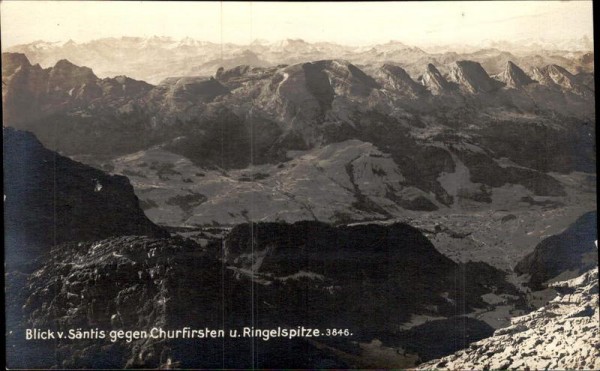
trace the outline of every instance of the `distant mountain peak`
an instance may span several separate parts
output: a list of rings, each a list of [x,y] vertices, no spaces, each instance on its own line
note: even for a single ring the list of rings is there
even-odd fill
[[[385,64],[381,67],[381,71],[388,86],[395,90],[413,97],[419,96],[426,92],[425,87],[415,82],[405,70],[399,66],[391,64]]]
[[[80,68],[74,64],[67,59],[61,59],[55,64],[54,68],[64,69],[69,68]]]
[[[442,75],[439,71],[433,64],[429,63],[426,70],[421,79],[423,85],[434,94],[440,94],[447,91],[451,89],[451,85],[449,83]]]
[[[534,78],[544,85],[557,87],[563,90],[572,92],[581,95],[589,95],[594,93],[587,87],[578,82],[576,77],[566,69],[556,64],[551,64],[541,68],[533,67],[532,72]]]
[[[299,38],[295,39],[287,38],[289,39],[282,40],[281,42],[281,46],[290,46],[309,45],[304,40]]]
[[[504,83],[509,87],[514,88],[518,88],[535,82],[535,80],[531,79],[523,70],[511,61],[507,61],[505,70],[500,74],[498,75],[498,79]]]
[[[56,76],[59,74],[65,74],[69,75],[69,79],[73,78],[89,80],[97,80],[97,77],[90,68],[83,66],[78,66],[66,59],[60,59],[51,70],[51,75]]]
[[[468,60],[459,60],[452,65],[449,76],[452,81],[457,83],[461,89],[465,90],[471,93],[490,92],[499,88],[501,83],[491,78],[483,68],[480,63]]]
[[[3,77],[10,75],[19,67],[24,66],[30,67],[31,65],[29,60],[24,53],[2,53],[2,73]]]
[[[588,89],[577,82],[575,76],[568,71],[564,68],[555,64],[551,64],[544,68],[546,74],[552,81],[563,89],[576,92],[577,93],[588,93]]]
[[[557,74],[570,78],[574,77],[571,73],[564,68],[558,65],[554,64],[551,64],[545,67],[545,68],[548,73],[553,74]]]

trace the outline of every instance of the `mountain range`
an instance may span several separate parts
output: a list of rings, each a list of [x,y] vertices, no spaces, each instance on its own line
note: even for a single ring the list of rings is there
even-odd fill
[[[239,67],[217,70],[214,78],[186,77],[167,79],[157,86],[124,77],[98,79],[90,69],[62,60],[50,69],[31,64],[23,54],[5,53],[3,57],[3,96],[5,125],[32,131],[46,146],[95,166],[129,175],[152,220],[171,225],[234,224],[248,220],[295,220],[312,219],[337,222],[385,219],[406,214],[406,210],[425,211],[449,209],[467,204],[486,208],[492,203],[503,202],[507,192],[519,192],[517,200],[528,197],[560,198],[566,196],[565,185],[551,174],[594,173],[594,87],[582,72],[576,76],[555,64],[535,69],[537,80],[509,61],[501,74],[490,76],[477,61],[455,61],[445,76],[432,64],[427,65],[419,83],[398,65],[385,64],[371,76],[348,61],[327,60],[276,67]],[[237,201],[233,204],[227,195],[235,189]]]
[[[428,51],[396,41],[361,48],[291,39],[273,43],[258,41],[246,46],[164,38],[124,38],[77,43],[38,42],[11,48],[2,58],[7,285],[10,362],[13,367],[154,367],[377,368],[426,366],[437,367],[509,367],[497,341],[511,336],[511,355],[533,356],[531,365],[544,365],[546,354],[521,335],[563,331],[574,323],[565,310],[585,311],[574,335],[585,333],[597,285],[592,273],[565,284],[555,284],[595,268],[596,216],[595,91],[592,53],[584,39],[571,49],[548,49],[546,45],[493,43],[486,49]],[[18,336],[28,328],[124,328],[125,324],[137,329],[150,326],[179,327],[303,326],[352,328],[352,337],[305,340],[220,339],[202,342],[147,339],[117,343],[90,341],[27,342]],[[589,365],[570,352],[551,365]],[[561,307],[575,291],[578,301]]]
[[[36,41],[31,43],[12,46],[2,51],[24,53],[33,64],[40,63],[44,68],[52,66],[61,59],[67,59],[76,64],[92,68],[99,76],[106,77],[124,75],[156,84],[166,77],[195,75],[212,76],[218,67],[231,68],[245,64],[257,67],[265,67],[327,59],[344,59],[360,66],[396,62],[414,76],[420,74],[424,65],[431,63],[442,67],[459,60],[472,60],[480,63],[492,74],[500,73],[508,59],[526,68],[542,65],[558,64],[570,69],[572,73],[593,72],[593,43],[588,39],[570,40],[560,44],[554,44],[538,40],[526,40],[522,42],[486,42],[479,46],[444,46],[421,48],[393,40],[386,43],[360,46],[351,46],[325,42],[310,43],[300,39],[288,39],[271,42],[258,40],[246,45],[212,43],[191,38],[176,39],[168,37],[153,36],[144,38],[138,37],[107,38],[78,43],[73,41],[57,42]]]

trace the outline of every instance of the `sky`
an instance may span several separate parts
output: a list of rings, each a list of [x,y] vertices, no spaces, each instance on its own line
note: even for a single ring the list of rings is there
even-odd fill
[[[499,40],[516,41],[525,37],[550,41],[593,36],[592,1],[574,1],[420,2],[352,2],[345,3],[309,2],[158,2],[136,1],[124,2],[102,1],[23,1],[3,0],[0,4],[2,48],[39,40],[84,42],[99,38],[129,36],[149,37],[155,35],[177,38],[190,37],[205,41],[247,44],[256,39],[274,41],[290,38],[300,38],[309,42],[326,41],[352,45],[366,45],[396,40],[412,45],[477,44],[487,40]]]

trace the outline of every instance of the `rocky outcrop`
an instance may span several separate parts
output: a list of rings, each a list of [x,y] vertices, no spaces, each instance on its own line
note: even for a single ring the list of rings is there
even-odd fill
[[[135,99],[142,98],[152,87],[151,85],[143,81],[135,80],[123,75],[112,78],[100,80],[99,85],[102,90],[104,98],[108,100],[113,99],[128,98]]]
[[[39,64],[32,66],[27,58],[23,54],[17,53],[2,53],[2,91],[3,123],[15,123],[29,120],[38,116],[42,113],[46,92],[46,86],[48,78],[48,71],[41,68]]]
[[[593,96],[593,89],[580,82],[577,77],[559,65],[552,64],[541,68],[534,67],[532,70],[533,77],[542,84],[551,88],[558,89],[562,91],[585,97],[589,97]]]
[[[598,269],[595,268],[572,280],[551,284],[559,291],[559,295],[544,306],[529,314],[511,319],[511,326],[497,330],[492,337],[472,344],[466,349],[447,357],[420,365],[419,369],[446,369],[450,370],[483,369],[600,369],[600,362],[598,340],[600,333],[598,298]]]
[[[402,95],[415,99],[423,95],[427,92],[424,86],[414,81],[403,68],[392,64],[384,64],[378,72],[378,76],[383,80],[384,86],[388,89],[395,91]]]
[[[358,324],[364,321],[363,316],[369,316],[368,327],[359,327],[363,337],[370,331],[390,331],[408,320],[412,314],[425,313],[436,316],[453,316],[462,311],[469,311],[476,307],[486,307],[480,296],[494,288],[501,292],[516,294],[515,288],[504,280],[504,274],[485,264],[460,265],[441,255],[422,233],[409,225],[398,223],[390,225],[363,225],[334,227],[320,222],[303,221],[292,224],[272,223],[243,224],[236,226],[226,238],[223,245],[228,263],[237,268],[238,274],[251,276],[265,282],[289,281],[290,285],[302,285],[305,279],[311,280],[309,305],[301,303],[307,298],[293,297],[284,298],[278,296],[271,298],[272,302],[288,301],[289,305],[279,309],[279,313],[290,320],[294,318],[313,317],[314,324],[348,323]],[[336,288],[328,295],[323,295],[328,286]],[[314,313],[321,313],[322,323]],[[418,304],[409,299],[419,297]],[[336,312],[336,319],[331,318],[330,314]],[[416,286],[409,282],[420,282]]]
[[[562,88],[567,89],[574,89],[576,84],[574,80],[574,76],[569,72],[565,69],[557,65],[554,64],[544,67],[543,72],[546,75],[556,84]]]
[[[464,60],[455,62],[451,67],[449,75],[450,80],[456,83],[460,88],[460,89],[472,94],[479,93],[488,93],[498,89],[503,84],[491,78],[479,63],[471,61]]]
[[[188,120],[192,117],[199,115],[205,109],[205,104],[211,102],[217,97],[225,94],[230,91],[217,80],[213,78],[195,77],[178,77],[174,78],[165,79],[158,87],[151,92],[147,98],[148,106],[144,108],[151,110],[155,105],[160,111],[165,120],[170,121],[174,118],[181,120]]]
[[[49,70],[48,91],[57,91],[66,92],[70,89],[75,87],[94,83],[99,80],[90,68],[77,66],[65,59],[62,59],[57,62],[54,67]]]
[[[541,84],[547,86],[555,86],[554,82],[546,72],[546,69],[542,67],[534,67],[531,69],[531,73],[533,77],[533,78]]]
[[[90,68],[77,66],[65,59],[60,60],[51,68],[43,69],[37,64],[32,66],[23,54],[13,53],[2,53],[3,64],[2,77],[4,122],[13,125],[19,125],[57,113],[62,113],[80,108],[89,109],[97,106],[102,111],[114,111],[148,93],[153,86],[144,82],[122,77],[99,79]]]
[[[2,53],[2,73],[3,77],[12,75],[17,69],[22,68],[27,68],[32,66],[25,54],[19,53]]]
[[[531,79],[524,71],[511,61],[508,61],[505,70],[496,77],[508,87],[518,89],[522,87],[535,82],[535,80]]]
[[[268,165],[271,177],[302,151],[314,151],[351,140],[370,143],[385,155],[390,155],[402,177],[377,180],[378,184],[390,185],[371,193],[378,197],[375,201],[364,191],[357,192],[351,184],[342,190],[343,195],[349,190],[359,198],[346,204],[355,205],[361,220],[401,215],[404,209],[433,210],[459,204],[461,199],[482,203],[492,202],[495,189],[509,185],[524,185],[528,196],[562,197],[566,194],[561,184],[547,172],[569,173],[575,171],[593,172],[595,168],[593,101],[589,96],[582,96],[542,84],[532,83],[513,89],[489,90],[501,83],[490,78],[478,63],[461,61],[455,64],[456,83],[449,83],[431,63],[421,81],[425,87],[415,84],[403,69],[388,63],[371,78],[368,66],[357,66],[345,60],[327,60],[266,68],[241,66],[219,72],[215,78],[183,77],[170,78],[146,92],[146,85],[123,77],[91,83],[94,78],[90,70],[62,61],[54,72],[57,91],[49,99],[44,89],[35,94],[23,93],[38,85],[37,69],[43,82],[48,71],[27,64],[22,56],[13,56],[6,71],[18,76],[21,63],[31,72],[23,77],[25,90],[11,90],[11,81],[6,97],[9,114],[4,124],[33,131],[44,145],[67,155],[83,156],[91,161],[109,159],[159,147],[184,156],[205,170],[219,168],[230,170],[244,168],[250,165]],[[453,156],[458,156],[469,172],[468,186],[462,191],[439,183],[448,175],[458,176]],[[526,83],[516,67],[509,65],[509,74],[515,84]],[[194,188],[195,193],[206,194],[209,199],[204,205],[211,205],[209,191]],[[511,161],[506,167],[498,164],[503,157]],[[291,202],[297,205],[309,204],[300,198]],[[467,151],[453,150],[452,146],[472,148]],[[341,220],[350,221],[347,217],[336,210]],[[247,207],[239,205],[238,218]],[[341,166],[336,172],[348,173]]]
[[[597,249],[595,243],[597,239],[597,212],[593,211],[583,215],[572,225],[563,232],[545,239],[536,246],[534,251],[523,258],[515,267],[515,273],[529,275],[529,285],[535,290],[542,289],[546,282],[563,274],[578,275],[597,265]]]
[[[9,128],[3,128],[4,160],[4,196],[6,260],[8,270],[32,263],[52,246],[69,241],[90,241],[112,236],[129,235],[168,236],[167,232],[154,224],[145,216],[127,178],[115,175],[109,175],[101,171],[71,160],[43,147],[33,134]]]
[[[246,224],[235,227],[223,240],[213,239],[204,247],[183,238],[160,239],[136,236],[127,236],[87,242],[73,242],[54,247],[38,270],[28,277],[10,275],[7,296],[11,304],[8,309],[8,348],[17,350],[9,354],[8,365],[19,368],[76,368],[80,367],[131,368],[199,368],[278,368],[282,367],[315,368],[322,367],[349,368],[370,365],[370,355],[357,345],[380,339],[389,350],[407,346],[397,328],[417,313],[453,318],[458,313],[487,306],[480,295],[490,292],[514,294],[516,289],[505,281],[503,273],[484,264],[456,264],[439,253],[421,232],[405,224],[337,227],[315,222],[300,222],[292,225],[277,223]],[[322,337],[309,339],[229,337],[229,330],[248,326],[259,329],[296,328],[349,328],[348,334],[341,337]],[[150,332],[154,327],[165,329],[225,329],[227,336],[215,338],[174,339],[150,338],[110,340],[110,330],[134,330]],[[490,329],[480,321],[462,318],[439,327],[440,332],[462,344],[478,340]],[[24,341],[25,328],[39,328],[68,333],[69,329],[105,331],[105,338],[61,339],[54,341]],[[411,332],[417,339],[432,330],[424,326]],[[454,346],[449,342],[431,354],[446,354]],[[407,358],[398,354],[388,365],[403,365]],[[426,353],[424,348],[410,348],[410,352]]]
[[[312,146],[319,141],[318,124],[334,111],[336,115],[341,110],[346,116],[354,109],[353,105],[370,102],[372,96],[379,93],[380,87],[378,82],[359,68],[344,60],[322,60],[282,67],[272,72],[271,78],[259,85],[260,89],[253,89],[243,88],[231,93],[233,97],[241,102],[248,98],[248,94],[258,93],[254,101],[255,109],[261,111],[261,117],[266,117],[277,122],[286,134],[294,132],[301,136],[305,143]]]
[[[427,65],[427,71],[422,75],[421,80],[422,84],[433,94],[441,94],[448,91],[452,90],[452,85],[443,77],[439,71],[432,63]]]
[[[145,331],[147,335],[152,329],[174,330],[186,327],[197,329],[221,329],[225,326],[238,328],[238,324],[251,325],[250,296],[245,296],[251,285],[236,281],[215,257],[210,257],[194,242],[180,238],[164,239],[130,236],[83,243],[62,244],[53,249],[44,265],[21,287],[9,286],[8,295],[13,302],[19,303],[8,316],[11,333],[6,337],[9,348],[16,349],[7,356],[7,365],[16,368],[156,368],[219,368],[223,367],[242,368],[252,364],[252,338],[229,340],[222,337],[185,339],[145,338],[128,341],[124,339],[111,341],[110,330]],[[95,330],[104,332],[104,338],[64,339],[50,342],[24,340],[24,328],[43,328],[68,334],[69,330]],[[310,367],[310,363],[297,363],[297,367]],[[257,356],[266,350],[256,348]]]

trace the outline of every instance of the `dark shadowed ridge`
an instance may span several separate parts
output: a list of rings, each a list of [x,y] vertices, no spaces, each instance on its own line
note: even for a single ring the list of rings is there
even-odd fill
[[[527,274],[531,276],[529,284],[534,289],[542,289],[545,282],[567,271],[575,271],[581,273],[597,265],[597,249],[595,245],[597,238],[597,211],[592,211],[583,215],[572,225],[563,232],[547,238],[538,244],[533,252],[523,258],[515,267],[515,271],[520,274]]]
[[[86,241],[124,235],[143,235],[155,237],[169,237],[168,233],[151,222],[144,214],[134,193],[133,188],[126,177],[115,175],[109,175],[101,171],[71,160],[43,147],[33,134],[9,128],[3,128],[4,158],[4,196],[6,260],[9,267],[19,263],[25,263],[36,258],[51,246],[70,241]]]

